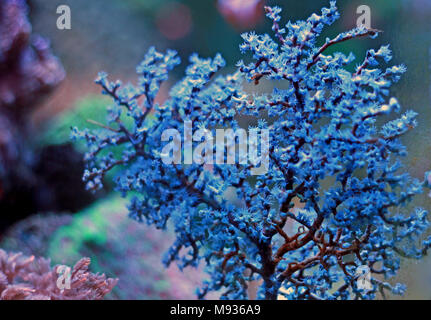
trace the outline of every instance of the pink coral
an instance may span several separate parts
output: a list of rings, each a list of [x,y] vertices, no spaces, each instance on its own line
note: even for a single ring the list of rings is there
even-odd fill
[[[49,260],[42,258],[37,259],[33,256],[29,257],[24,256],[20,253],[8,253],[0,249],[0,300],[99,300],[104,298],[113,288],[117,284],[117,279],[106,278],[104,274],[100,275],[90,273],[88,269],[90,262],[90,258],[83,258],[76,263],[71,272],[70,285],[70,289],[60,289],[57,285],[58,274],[57,270],[59,266],[51,268]]]

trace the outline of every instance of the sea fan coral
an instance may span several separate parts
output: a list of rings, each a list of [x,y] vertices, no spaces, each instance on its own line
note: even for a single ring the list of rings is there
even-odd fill
[[[71,271],[70,278],[70,289],[60,289],[57,285],[59,274],[57,271],[58,265],[51,269],[49,260],[42,258],[28,257],[24,256],[20,253],[8,253],[0,249],[0,300],[96,300],[101,299],[110,292],[117,282],[117,279],[106,278],[106,275],[93,274],[89,272],[88,268],[90,263],[90,259],[84,258],[78,261]]]
[[[95,123],[101,128],[95,132],[74,130],[76,136],[87,140],[90,149],[86,157],[88,168],[84,174],[89,189],[96,190],[102,187],[103,177],[114,167],[119,168],[118,190],[135,196],[129,207],[131,217],[163,229],[171,222],[178,237],[166,255],[165,263],[178,262],[180,267],[195,266],[205,261],[210,278],[198,293],[202,299],[209,290],[224,290],[222,299],[248,298],[247,288],[250,281],[257,280],[261,283],[258,298],[275,299],[281,296],[291,299],[372,299],[388,290],[395,294],[402,294],[405,286],[386,282],[399,271],[401,257],[422,258],[431,246],[431,238],[424,240],[429,224],[426,210],[418,208],[409,213],[406,205],[428,185],[428,179],[419,181],[403,171],[400,158],[407,153],[399,138],[416,126],[415,112],[407,111],[398,118],[382,125],[385,115],[399,112],[401,107],[396,98],[389,96],[391,87],[407,69],[402,65],[379,69],[379,62],[388,63],[392,57],[389,46],[368,50],[364,60],[351,72],[354,55],[328,51],[340,43],[362,37],[376,37],[380,31],[361,27],[340,34],[317,45],[324,26],[333,24],[340,16],[334,0],[330,6],[304,20],[281,25],[280,7],[266,8],[268,17],[272,20],[274,36],[245,33],[240,50],[251,55],[255,61],[247,63],[240,61],[235,74],[215,76],[226,63],[220,55],[211,60],[192,55],[184,78],[172,87],[169,99],[160,105],[154,101],[161,84],[167,80],[169,71],[181,62],[174,51],[161,54],[152,47],[138,67],[139,81],[137,88],[110,81],[103,72],[96,81],[113,100],[108,125]],[[242,145],[231,138],[238,148],[229,154],[222,143],[212,143],[220,128],[240,133],[238,119],[242,115],[254,120],[250,130],[270,133],[268,152],[262,151],[260,156],[267,159],[266,171],[256,176],[253,172],[257,157],[250,154],[250,149],[256,149],[256,141],[248,140],[249,158],[241,156]],[[257,85],[265,78],[280,86],[271,93],[248,94],[241,83],[246,80]],[[124,150],[121,158],[108,150],[118,150],[118,145]],[[223,156],[214,162],[211,156],[220,152]],[[164,161],[172,153],[178,161]],[[239,161],[228,163],[232,153]],[[206,167],[200,161],[204,150]],[[197,150],[192,157],[186,150]],[[127,116],[133,123],[123,121]]]

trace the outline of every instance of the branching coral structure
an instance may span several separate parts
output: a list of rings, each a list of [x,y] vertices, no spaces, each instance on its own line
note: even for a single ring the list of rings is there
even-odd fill
[[[348,71],[355,58],[353,54],[329,53],[337,44],[363,37],[377,38],[379,30],[359,27],[318,44],[324,26],[332,24],[340,15],[333,0],[328,7],[304,20],[281,25],[280,7],[266,8],[267,16],[272,20],[274,36],[245,33],[240,51],[251,54],[254,61],[247,63],[240,61],[236,73],[216,76],[226,63],[220,55],[211,60],[192,55],[184,78],[172,87],[169,99],[159,104],[154,101],[162,83],[168,79],[168,72],[181,62],[174,51],[161,53],[151,48],[137,69],[139,84],[135,86],[110,81],[103,72],[96,81],[113,100],[107,124],[95,123],[99,129],[73,132],[76,137],[86,139],[90,149],[86,156],[88,168],[84,175],[88,188],[94,190],[101,189],[104,175],[114,167],[121,169],[117,179],[118,190],[135,196],[129,207],[131,217],[163,229],[170,223],[175,228],[176,240],[164,258],[166,265],[176,260],[181,267],[196,266],[202,261],[210,277],[197,292],[202,299],[208,291],[223,290],[222,298],[231,299],[247,298],[249,281],[259,281],[258,297],[264,299],[374,299],[378,293],[402,294],[406,287],[400,284],[391,284],[389,280],[399,270],[401,257],[421,258],[429,250],[431,239],[425,237],[429,224],[426,210],[418,208],[409,213],[407,204],[428,185],[428,173],[423,181],[411,178],[402,168],[400,158],[407,153],[399,138],[416,126],[414,111],[408,111],[381,126],[385,115],[400,112],[401,106],[395,97],[390,96],[390,88],[407,69],[402,65],[379,69],[378,64],[392,60],[389,46],[368,50],[364,60],[352,71]],[[194,134],[203,127],[213,138],[217,129],[240,131],[238,120],[242,115],[255,120],[249,130],[269,131],[269,151],[259,155],[268,157],[268,171],[256,176],[252,172],[256,158],[227,163],[229,146],[222,146],[223,162],[209,161],[205,165],[191,161],[182,145],[204,152],[205,158],[221,150],[218,142],[202,149],[202,135],[190,141],[184,133],[170,151],[181,156],[181,163],[165,161],[166,132],[184,132],[191,121]],[[270,93],[254,94],[244,90],[244,80],[259,85],[264,79],[283,86]],[[111,152],[114,148],[123,152],[120,158]],[[367,277],[361,273],[368,269]]]

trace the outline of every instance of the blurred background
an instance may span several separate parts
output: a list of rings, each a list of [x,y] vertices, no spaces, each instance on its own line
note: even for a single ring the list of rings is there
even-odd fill
[[[82,156],[83,146],[69,142],[70,126],[91,127],[87,119],[103,121],[108,100],[102,96],[93,81],[99,71],[107,71],[110,77],[132,82],[136,81],[135,68],[151,45],[161,50],[169,48],[177,50],[184,62],[193,51],[203,56],[213,56],[219,51],[232,69],[241,57],[238,49],[243,31],[255,30],[259,33],[270,32],[271,25],[264,17],[263,5],[277,5],[283,8],[283,21],[304,19],[329,2],[325,0],[121,0],[27,0],[28,12],[5,9],[8,3],[25,1],[0,0],[0,248],[48,257],[55,263],[73,264],[82,256],[91,257],[93,270],[121,279],[109,298],[132,299],[194,299],[194,289],[205,276],[202,271],[186,270],[182,272],[174,265],[165,271],[160,261],[163,253],[172,241],[172,236],[128,219],[124,200],[114,193],[109,183],[103,192],[93,195],[86,192],[80,178],[83,170]],[[404,161],[410,174],[420,179],[431,166],[431,72],[431,0],[385,0],[349,1],[337,1],[342,18],[324,32],[321,41],[356,26],[358,5],[368,5],[371,9],[372,27],[385,31],[375,40],[364,39],[339,44],[334,50],[354,53],[360,64],[367,49],[390,43],[394,54],[393,64],[404,63],[409,69],[403,80],[392,88],[392,94],[399,99],[404,109],[412,109],[420,114],[418,128],[403,138],[410,154]],[[421,261],[403,261],[402,271],[396,280],[408,284],[408,290],[403,299],[431,299],[431,257]],[[71,7],[71,30],[57,30],[57,7],[63,3]],[[171,84],[180,78],[185,68],[185,63],[173,72],[169,82],[163,86],[158,99],[163,102]],[[431,198],[426,194],[414,203],[431,211]],[[27,70],[28,77],[20,77],[16,70]],[[38,34],[48,39],[51,45],[39,39]],[[271,90],[270,85],[266,84],[258,90]],[[17,59],[19,52],[23,52],[23,59]]]

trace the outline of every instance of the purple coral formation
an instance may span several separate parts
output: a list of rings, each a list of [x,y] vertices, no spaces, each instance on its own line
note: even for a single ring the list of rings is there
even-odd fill
[[[48,41],[40,36],[31,34],[32,28],[27,18],[28,8],[23,0],[5,0],[0,2],[0,109],[10,108],[7,110],[17,116],[22,115],[21,111],[31,109],[42,96],[52,90],[64,78],[65,73],[58,59],[51,54]]]
[[[43,258],[35,259],[35,257],[26,257],[19,253],[16,254],[8,253],[0,249],[0,300],[99,300],[104,298],[112,289],[117,283],[117,279],[106,278],[106,275],[93,274],[88,271],[90,259],[84,258],[78,261],[71,271],[70,288],[61,290],[57,285],[59,275],[57,271],[58,266],[51,268],[49,260]]]
[[[31,214],[49,211],[75,211],[89,202],[91,197],[86,194],[80,178],[73,178],[70,170],[76,169],[78,174],[83,168],[81,157],[70,145],[60,146],[48,146],[41,150],[37,149],[33,142],[38,133],[33,127],[30,116],[35,110],[42,98],[52,91],[65,78],[65,72],[59,60],[51,53],[48,41],[40,36],[32,33],[32,27],[28,19],[29,9],[25,0],[1,0],[0,5],[0,232],[14,222]]]
[[[28,8],[24,0],[5,0],[0,2],[0,200],[9,191],[13,180],[18,180],[27,183],[32,178],[28,168],[32,160],[32,154],[27,145],[27,137],[29,130],[28,118],[29,112],[44,95],[52,90],[65,77],[65,72],[59,61],[50,53],[48,41],[37,35],[32,34],[32,28],[27,17]]]

